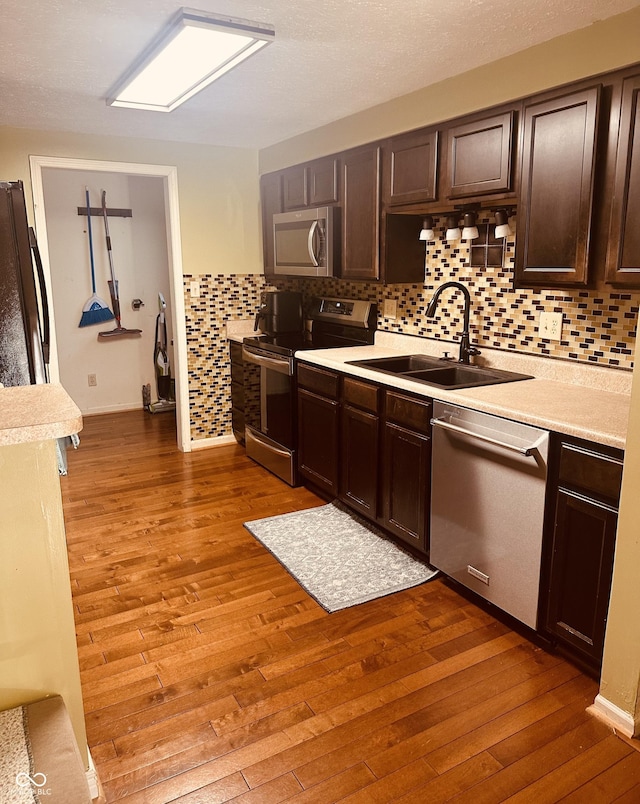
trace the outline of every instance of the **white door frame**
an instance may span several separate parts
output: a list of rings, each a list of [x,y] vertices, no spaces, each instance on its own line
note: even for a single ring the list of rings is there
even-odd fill
[[[43,168],[55,168],[68,170],[99,171],[139,176],[158,177],[163,179],[166,218],[167,222],[167,241],[171,296],[171,308],[176,383],[177,440],[179,449],[185,452],[191,451],[189,398],[188,385],[186,319],[185,314],[177,168],[170,166],[57,157],[29,156],[36,230],[38,237],[48,296],[52,300],[52,287],[42,173]],[[59,366],[53,305],[50,303],[51,345],[49,373],[52,382],[59,382]]]

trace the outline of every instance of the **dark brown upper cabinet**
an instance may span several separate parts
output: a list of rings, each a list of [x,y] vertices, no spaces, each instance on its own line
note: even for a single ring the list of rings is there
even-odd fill
[[[588,283],[589,253],[595,174],[599,106],[601,87],[597,85],[542,101],[525,103],[523,113],[522,156],[516,242],[515,284],[519,287],[550,287],[584,286]]]
[[[323,206],[338,203],[339,199],[339,159],[332,156],[293,166],[282,171],[283,191],[283,205],[285,211],[307,207]]]
[[[336,157],[326,157],[307,164],[306,169],[309,203],[311,207],[330,205],[338,203],[340,199],[339,192],[339,170],[340,160]]]
[[[283,203],[284,211],[287,211],[307,206],[308,202],[307,175],[304,164],[300,164],[288,168],[282,172],[283,194]]]
[[[263,232],[263,258],[265,275],[273,275],[275,270],[274,261],[274,248],[273,215],[283,211],[283,185],[281,173],[271,173],[262,176],[260,180]]]
[[[488,194],[510,192],[513,188],[513,148],[515,125],[515,112],[511,110],[501,114],[474,120],[448,128],[446,135],[446,166],[444,174],[444,197],[451,199],[465,198]]]
[[[342,279],[378,280],[380,276],[379,244],[380,208],[380,170],[381,150],[379,146],[374,145],[356,149],[343,155],[342,164]]]
[[[395,137],[390,140],[385,148],[384,187],[384,202],[391,205],[434,202],[437,198],[437,174],[439,133],[435,130],[424,129]]]
[[[640,219],[640,105],[638,101],[640,90],[640,74],[627,78],[623,81],[617,154],[616,155],[614,183],[606,260],[606,283],[624,287],[640,288],[640,228],[637,223]]]

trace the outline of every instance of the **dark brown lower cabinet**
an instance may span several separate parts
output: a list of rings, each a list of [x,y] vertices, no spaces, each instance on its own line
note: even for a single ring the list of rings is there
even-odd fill
[[[382,466],[382,525],[400,539],[419,551],[428,555],[428,525],[430,501],[431,471],[431,427],[430,422],[432,407],[431,400],[413,398],[407,395],[388,390],[385,395],[385,419],[383,431]]]
[[[556,485],[551,522],[551,537],[546,554],[543,588],[543,630],[561,648],[597,676],[601,666],[613,567],[618,507],[622,468],[622,454],[582,442],[568,442],[563,440],[557,450]]]
[[[427,520],[429,507],[430,467],[431,443],[429,438],[392,423],[386,423],[384,429],[383,472],[383,525],[396,536],[422,552],[427,552]]]
[[[298,426],[299,442],[298,467],[301,476],[315,486],[334,498],[338,493],[339,417],[340,402],[304,389],[298,389]]]
[[[431,476],[431,400],[387,389],[374,383],[328,371],[300,362],[297,369],[298,391],[299,472],[305,483],[328,496],[337,497],[357,513],[373,521],[395,539],[428,557],[428,529]]]
[[[378,481],[378,440],[379,418],[377,414],[356,408],[345,404],[342,411],[340,498],[358,512],[374,520],[377,515]]]

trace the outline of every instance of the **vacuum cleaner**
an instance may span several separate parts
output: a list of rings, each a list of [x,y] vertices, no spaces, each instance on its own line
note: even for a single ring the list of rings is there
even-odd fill
[[[156,381],[157,401],[149,404],[148,409],[150,413],[154,413],[174,411],[176,406],[175,400],[173,398],[170,366],[167,351],[166,304],[163,294],[159,291],[158,296],[159,312],[156,318],[155,332],[154,363]]]

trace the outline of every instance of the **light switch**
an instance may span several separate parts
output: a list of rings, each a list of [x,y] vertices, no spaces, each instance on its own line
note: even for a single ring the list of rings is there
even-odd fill
[[[198,281],[190,281],[190,295],[192,298],[196,298],[200,296],[200,286]]]

